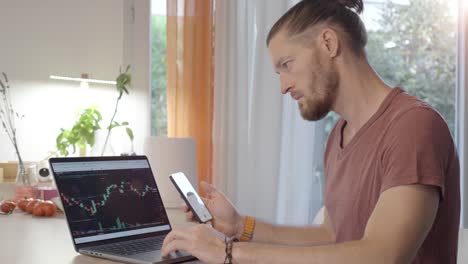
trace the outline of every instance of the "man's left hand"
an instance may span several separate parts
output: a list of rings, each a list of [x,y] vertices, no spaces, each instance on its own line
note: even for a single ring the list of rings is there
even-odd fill
[[[189,228],[177,229],[172,230],[165,238],[162,249],[162,256],[167,257],[171,252],[175,252],[177,250],[182,250],[196,257],[204,263],[223,263],[225,258],[225,244],[223,240],[222,234],[221,234],[208,225],[204,224],[200,224]]]

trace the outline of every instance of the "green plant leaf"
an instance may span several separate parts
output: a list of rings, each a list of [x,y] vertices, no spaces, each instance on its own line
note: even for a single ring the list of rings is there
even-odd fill
[[[131,128],[127,127],[126,130],[127,134],[129,137],[132,142],[134,140],[134,136],[133,132]]]
[[[79,148],[85,148],[87,144],[93,146],[95,142],[95,135],[96,131],[100,129],[99,123],[103,119],[101,114],[96,108],[92,107],[90,108],[84,109],[78,117],[78,119],[73,126],[71,130],[60,129],[61,131],[56,140],[56,147],[58,151],[61,155],[68,156],[69,154],[68,148],[72,148],[74,154],[76,151],[77,144]]]

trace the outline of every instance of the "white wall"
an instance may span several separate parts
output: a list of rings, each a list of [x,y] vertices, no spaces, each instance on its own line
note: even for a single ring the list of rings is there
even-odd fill
[[[102,127],[107,126],[117,95],[114,85],[90,85],[89,94],[84,94],[77,83],[64,81],[50,80],[48,75],[78,76],[82,73],[88,73],[91,78],[113,80],[118,75],[120,66],[129,63],[133,63],[134,84],[130,95],[122,100],[119,108],[118,121],[129,121],[135,133],[136,139],[136,150],[141,153],[143,137],[147,135],[149,130],[147,103],[149,82],[144,81],[147,76],[134,70],[146,71],[144,62],[135,62],[133,51],[125,50],[142,48],[137,45],[127,45],[133,41],[125,38],[133,38],[134,26],[130,6],[122,0],[82,0],[78,1],[68,0],[17,0],[0,2],[0,71],[6,72],[9,76],[13,103],[17,111],[25,115],[24,119],[17,123],[21,152],[25,160],[39,160],[45,157],[48,152],[55,149],[55,139],[61,127],[70,128],[80,108],[96,105],[104,116]],[[0,130],[0,160],[16,160],[12,146],[3,130]],[[126,151],[122,147],[130,144],[122,131],[118,131],[114,143],[121,138],[124,143],[116,147],[116,151]]]
[[[124,9],[126,20],[127,22],[130,15],[130,22],[125,23],[124,36],[124,64],[130,63],[133,68],[132,72],[133,76],[132,87],[134,93],[132,98],[133,102],[132,106],[128,111],[129,119],[134,120],[133,122],[136,129],[135,133],[136,139],[136,150],[138,154],[143,154],[143,146],[144,138],[150,136],[151,129],[150,114],[150,106],[151,72],[150,68],[151,58],[150,33],[151,21],[151,15],[150,0],[124,0]]]

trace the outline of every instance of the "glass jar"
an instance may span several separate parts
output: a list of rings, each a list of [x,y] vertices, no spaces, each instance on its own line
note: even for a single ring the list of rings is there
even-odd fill
[[[34,191],[34,187],[37,183],[37,165],[34,163],[26,163],[22,161],[18,161],[17,173],[15,191],[15,200],[26,198],[35,198]]]

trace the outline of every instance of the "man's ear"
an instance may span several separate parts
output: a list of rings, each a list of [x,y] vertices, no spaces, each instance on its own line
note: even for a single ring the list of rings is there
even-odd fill
[[[320,47],[324,53],[325,52],[330,58],[334,58],[339,55],[340,48],[340,44],[337,32],[334,30],[330,28],[325,28],[320,32],[319,37],[319,41]]]

